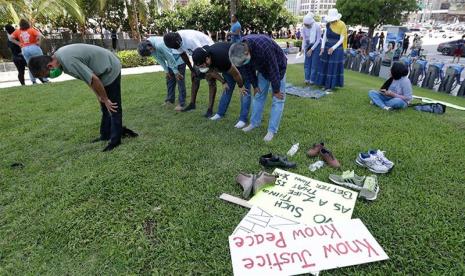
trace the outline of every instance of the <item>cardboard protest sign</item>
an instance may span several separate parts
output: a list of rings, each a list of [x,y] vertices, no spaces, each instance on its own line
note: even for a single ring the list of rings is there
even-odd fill
[[[233,235],[249,234],[252,233],[261,232],[269,230],[281,230],[287,227],[292,226],[299,225],[299,222],[291,220],[278,216],[273,215],[269,213],[257,206],[253,206],[247,214],[241,221],[234,231]]]
[[[336,268],[384,260],[389,258],[359,218],[352,220],[343,220],[333,223],[308,226],[302,225],[291,226],[282,230],[271,229],[260,233],[235,235],[229,236],[229,243],[234,275],[238,276],[245,275],[293,275]]]
[[[278,176],[275,185],[267,188],[263,189],[248,202],[261,208],[269,213],[285,218],[305,224],[318,224],[351,219],[352,214],[358,193],[340,186],[323,182],[292,173],[279,169],[275,169],[274,174]]]

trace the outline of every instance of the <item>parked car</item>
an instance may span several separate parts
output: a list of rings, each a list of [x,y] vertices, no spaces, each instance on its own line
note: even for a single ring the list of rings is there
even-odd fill
[[[437,50],[437,51],[442,53],[443,55],[452,56],[454,52],[458,45],[458,42],[461,40],[453,40],[453,41],[442,43],[439,44]],[[465,57],[465,50],[464,53],[461,55]]]

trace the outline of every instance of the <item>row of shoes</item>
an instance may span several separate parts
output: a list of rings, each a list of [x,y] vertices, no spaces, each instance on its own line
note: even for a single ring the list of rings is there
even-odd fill
[[[268,173],[264,171],[260,171],[258,174],[254,174],[240,173],[236,178],[236,182],[242,186],[243,190],[243,197],[247,199],[251,197],[252,194],[256,194],[264,185],[269,184],[274,184],[277,178],[276,176]]]
[[[354,171],[345,171],[340,175],[332,174],[328,177],[333,183],[350,188],[359,192],[359,197],[372,201],[376,199],[379,192],[380,191],[376,175],[364,176],[360,176],[356,175]]]
[[[318,156],[330,166],[330,167],[335,168],[340,168],[340,163],[333,155],[331,151],[326,148],[323,142],[322,142],[315,144],[307,151],[307,155],[310,157],[316,157]]]
[[[394,166],[393,162],[386,158],[384,151],[378,150],[370,150],[366,152],[359,153],[355,161],[357,165],[364,167],[374,173],[383,174],[390,172]]]

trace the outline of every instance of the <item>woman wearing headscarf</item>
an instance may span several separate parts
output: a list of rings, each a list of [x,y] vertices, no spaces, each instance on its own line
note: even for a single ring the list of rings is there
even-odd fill
[[[303,19],[304,27],[302,31],[303,40],[302,51],[304,52],[305,56],[304,70],[305,74],[305,84],[314,84],[317,79],[317,74],[320,62],[319,50],[321,46],[321,28],[317,22],[315,22],[313,13],[309,12]]]
[[[343,87],[344,83],[344,49],[347,49],[347,28],[344,22],[340,20],[342,16],[336,9],[330,9],[326,18],[327,23],[326,28],[321,45],[320,56],[321,65],[318,73],[317,84],[324,87],[328,92],[337,87]]]

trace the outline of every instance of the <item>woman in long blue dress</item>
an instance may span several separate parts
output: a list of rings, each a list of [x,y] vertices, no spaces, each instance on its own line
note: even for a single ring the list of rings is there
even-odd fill
[[[330,9],[326,18],[327,22],[326,29],[323,39],[320,54],[321,57],[320,62],[320,69],[318,73],[317,85],[323,86],[325,90],[330,91],[337,87],[343,87],[344,83],[344,51],[347,47],[347,28],[344,22],[340,21],[341,15],[336,9]]]

